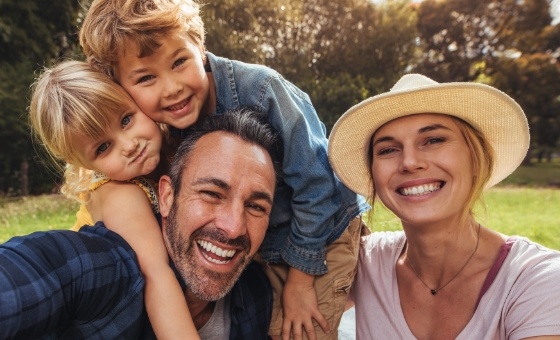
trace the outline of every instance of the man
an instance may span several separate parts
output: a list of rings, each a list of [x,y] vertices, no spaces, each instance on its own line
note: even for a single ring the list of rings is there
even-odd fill
[[[209,118],[192,130],[178,150],[168,176],[162,176],[159,186],[163,233],[170,257],[178,273],[192,317],[202,338],[257,339],[266,338],[271,317],[272,295],[268,281],[257,265],[250,263],[264,237],[272,204],[276,178],[273,159],[274,135],[267,125],[262,125],[253,113],[242,111]],[[51,337],[101,339],[153,337],[143,304],[144,282],[132,249],[121,237],[99,222],[94,226],[86,226],[77,233],[69,231],[41,232],[13,239],[0,246],[0,327],[2,338],[24,338]]]

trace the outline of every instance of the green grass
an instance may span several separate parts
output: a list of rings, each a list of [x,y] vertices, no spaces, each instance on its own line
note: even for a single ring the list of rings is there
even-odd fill
[[[533,163],[529,165],[520,166],[516,171],[503,181],[500,185],[503,186],[512,185],[538,187],[553,185],[560,187],[560,159],[556,159],[552,162],[548,163]]]
[[[491,189],[485,195],[486,211],[479,209],[477,219],[482,223],[490,228],[508,235],[521,235],[551,248],[560,250],[560,189],[543,186],[560,181],[560,160],[555,162],[523,166],[518,169],[499,186]],[[9,199],[0,197],[0,243],[16,235],[24,235],[38,230],[69,229],[74,223],[78,204],[60,195],[46,195],[40,196]],[[392,213],[381,206],[376,205],[374,216],[369,217],[371,229],[376,230],[401,230],[400,222]],[[519,188],[520,183],[525,186]]]
[[[506,187],[497,187],[489,190],[484,197],[486,207],[485,211],[479,207],[476,218],[480,222],[491,229],[498,231],[507,235],[518,235],[527,237],[532,240],[550,248],[560,250],[560,201],[560,189]],[[382,205],[376,203],[373,216],[368,216],[367,220],[373,231],[386,230],[398,230],[402,229],[398,218]]]
[[[28,234],[35,231],[41,230],[64,229],[68,229],[73,226],[78,207],[78,203],[61,195],[42,195],[17,198],[0,198],[0,242],[3,242],[14,236]]]

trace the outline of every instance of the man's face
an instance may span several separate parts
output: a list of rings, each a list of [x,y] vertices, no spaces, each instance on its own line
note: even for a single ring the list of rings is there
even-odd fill
[[[197,298],[208,301],[218,300],[228,293],[261,244],[267,229],[275,186],[275,175],[272,161],[267,151],[226,132],[216,131],[201,137],[190,154],[185,167],[179,194],[175,197],[168,177],[164,175],[160,181],[160,208],[163,219],[163,234],[170,256],[188,288]]]

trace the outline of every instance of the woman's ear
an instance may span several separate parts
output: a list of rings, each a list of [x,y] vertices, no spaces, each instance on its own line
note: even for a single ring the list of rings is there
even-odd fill
[[[166,218],[169,214],[169,212],[173,204],[174,198],[173,188],[170,177],[166,175],[160,177],[158,189],[159,191],[159,208],[162,218]]]

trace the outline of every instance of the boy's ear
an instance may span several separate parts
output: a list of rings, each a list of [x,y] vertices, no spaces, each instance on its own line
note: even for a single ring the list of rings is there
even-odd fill
[[[173,204],[174,198],[173,188],[171,182],[170,177],[166,175],[160,177],[158,189],[159,193],[159,208],[162,218],[166,218],[169,214],[169,212]]]

